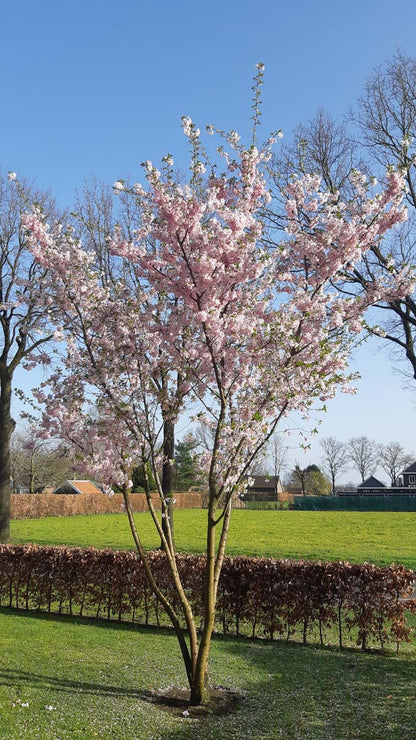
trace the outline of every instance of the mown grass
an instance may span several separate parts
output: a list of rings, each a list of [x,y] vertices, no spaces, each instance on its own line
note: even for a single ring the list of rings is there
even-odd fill
[[[10,740],[23,737],[29,740],[202,740],[220,740],[250,738],[254,740],[354,740],[414,740],[416,712],[416,674],[414,670],[416,645],[408,645],[398,654],[377,654],[257,641],[217,638],[212,645],[211,678],[213,683],[231,688],[239,693],[241,700],[234,714],[198,719],[175,717],[161,710],[149,701],[152,690],[187,685],[175,638],[170,632],[76,619],[2,611],[0,615],[2,658],[0,668],[0,738]]]
[[[235,713],[225,716],[194,719],[167,714],[150,701],[153,690],[187,685],[176,639],[170,631],[139,628],[128,625],[14,612],[4,609],[0,611],[0,738],[38,740],[214,740],[250,738],[261,740],[413,740],[416,736],[416,642],[401,647],[399,655],[363,652],[262,641],[216,638],[212,645],[211,682],[235,690],[241,698]],[[414,537],[416,513],[233,511],[227,553],[331,560],[372,561],[381,565],[397,561],[416,568]],[[12,521],[12,541],[131,549],[132,542],[125,514]],[[192,552],[203,552],[205,510],[178,510],[175,523],[178,550]],[[147,548],[159,545],[147,513],[135,517]]]
[[[416,512],[331,512],[259,511],[234,510],[232,515],[227,550],[228,555],[241,554],[280,558],[336,560],[347,560],[351,562],[373,562],[379,565],[401,563],[411,568],[416,568],[416,548],[415,544]],[[44,518],[36,520],[16,520],[11,523],[12,542],[19,543],[34,542],[39,544],[56,545],[63,544],[82,547],[91,546],[100,548],[131,549],[133,545],[126,514],[108,514],[104,515]],[[205,543],[204,534],[206,510],[182,510],[175,511],[175,538],[179,552],[203,553]],[[145,545],[149,548],[158,547],[159,541],[148,513],[136,514],[136,521]]]

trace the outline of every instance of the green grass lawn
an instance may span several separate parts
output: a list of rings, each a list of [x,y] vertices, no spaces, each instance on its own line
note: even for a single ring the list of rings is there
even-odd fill
[[[234,510],[232,516],[226,554],[233,555],[242,554],[280,558],[366,561],[384,565],[394,562],[404,564],[408,567],[416,568],[416,512],[403,513],[383,512],[332,512],[254,511]],[[34,542],[38,544],[107,547],[118,549],[131,549],[133,545],[126,514],[46,518],[33,520],[14,520],[11,527],[12,541],[16,543]],[[204,533],[206,510],[183,510],[175,511],[175,537],[179,551],[195,553],[204,551]],[[158,546],[159,542],[148,513],[136,514],[136,520],[145,545],[150,548]]]
[[[187,686],[176,638],[170,631],[133,627],[129,625],[4,610],[0,610],[0,740],[23,738],[30,740],[164,740],[275,740],[416,740],[416,641],[402,645],[399,653],[370,653],[313,646],[304,648],[297,644],[217,637],[213,642],[210,673],[212,683],[235,690],[241,698],[234,714],[198,719],[170,715],[150,701],[154,690]],[[227,553],[330,560],[371,561],[380,564],[399,562],[416,568],[415,528],[416,513],[236,511],[233,513]],[[12,521],[12,538],[15,543],[35,542],[42,544],[128,548],[133,546],[126,515],[62,517]],[[175,528],[178,550],[191,552],[203,551],[205,510],[177,510]],[[147,548],[159,546],[148,514],[138,514],[136,520]]]
[[[20,738],[46,740],[199,740],[274,740],[414,740],[416,721],[416,644],[404,646],[399,655],[363,653],[351,650],[340,650],[240,639],[215,639],[212,646],[211,679],[213,683],[231,688],[240,694],[241,700],[235,713],[227,716],[192,719],[169,715],[149,701],[152,690],[187,685],[175,637],[170,632],[36,614],[14,613],[3,609],[0,613],[1,654],[0,675],[0,738],[10,740]]]

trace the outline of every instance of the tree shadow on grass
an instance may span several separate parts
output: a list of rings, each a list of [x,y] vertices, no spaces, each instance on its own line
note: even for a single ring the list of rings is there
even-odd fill
[[[236,693],[218,687],[214,692],[213,701],[209,707],[190,707],[188,698],[189,694],[186,689],[173,689],[169,691],[153,691],[142,689],[128,688],[124,686],[106,685],[101,683],[66,679],[19,669],[8,669],[2,668],[0,672],[0,687],[15,688],[20,692],[27,686],[49,691],[62,692],[73,699],[82,695],[94,695],[102,699],[129,699],[138,700],[170,714],[174,723],[171,729],[165,730],[163,735],[157,728],[158,723],[155,719],[155,729],[158,737],[164,740],[194,740],[201,737],[199,727],[207,738],[212,736],[206,734],[213,718],[226,719],[236,711],[240,698]],[[227,738],[236,736],[221,733],[221,737]],[[232,724],[232,719],[228,721]]]
[[[232,679],[241,670],[245,673],[239,683],[243,688],[245,696],[232,715],[194,718],[177,714],[171,727],[159,733],[156,719],[155,730],[163,740],[194,740],[202,737],[206,740],[246,737],[261,740],[283,738],[287,740],[327,740],[333,738],[349,740],[360,737],[373,740],[409,740],[415,737],[416,713],[416,681],[414,656],[362,652],[354,649],[340,650],[334,647],[302,646],[298,644],[217,637],[213,646],[213,657],[221,666],[222,682],[225,665],[227,675]],[[82,693],[107,698],[139,700],[156,707],[155,695],[152,691],[92,681],[73,680],[17,669],[0,669],[0,684],[22,687],[29,684],[66,693],[74,698]],[[12,616],[51,621],[91,624],[91,620],[36,613],[9,611]],[[95,625],[110,630],[128,630],[147,635],[150,629],[122,623],[93,620]],[[173,635],[171,631],[158,629],[159,634]]]
[[[169,626],[159,626],[155,624],[146,625],[141,623],[114,619],[110,620],[105,617],[98,617],[94,615],[87,615],[79,616],[75,614],[61,614],[39,610],[37,611],[7,606],[0,606],[0,614],[7,617],[30,619],[38,621],[59,622],[70,625],[89,625],[109,631],[133,631],[136,633],[148,634],[150,632],[157,632],[158,634],[173,635],[173,628]]]
[[[101,683],[90,682],[73,680],[46,675],[18,669],[8,669],[2,668],[0,671],[0,685],[4,685],[8,687],[16,686],[21,687],[26,683],[39,688],[52,689],[67,693],[82,693],[107,697],[126,697],[148,701],[152,701],[152,692],[142,689],[130,689],[123,686],[106,685]]]
[[[248,680],[245,687],[247,696],[246,707],[248,713],[257,711],[259,737],[283,737],[287,740],[303,738],[364,738],[368,740],[409,740],[416,737],[416,678],[414,657],[386,654],[377,651],[367,652],[352,648],[341,650],[337,647],[304,646],[293,643],[266,643],[246,641],[240,645],[231,640],[226,649],[227,654],[243,658],[247,665],[253,667],[252,677],[267,676],[266,681]],[[283,734],[267,734],[279,724]]]

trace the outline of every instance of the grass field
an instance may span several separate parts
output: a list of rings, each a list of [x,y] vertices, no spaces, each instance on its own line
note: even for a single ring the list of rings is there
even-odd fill
[[[241,639],[215,639],[212,647],[211,676],[213,683],[231,688],[241,696],[236,712],[226,716],[195,719],[170,715],[150,702],[152,690],[185,685],[185,678],[175,638],[167,631],[35,614],[17,614],[3,609],[0,613],[2,657],[0,669],[0,739],[5,740],[94,740],[246,740],[398,740],[415,740],[416,698],[415,645],[404,646],[398,656],[357,652]]]
[[[383,512],[307,512],[285,511],[253,511],[235,510],[232,515],[227,551],[229,555],[242,554],[280,558],[336,560],[347,560],[351,562],[373,562],[379,565],[401,563],[411,568],[416,568],[416,512],[403,513]],[[125,513],[89,516],[61,517],[13,521],[11,526],[12,540],[16,543],[34,542],[38,544],[107,547],[118,549],[132,549],[132,540]],[[175,511],[175,539],[179,551],[195,553],[204,551],[204,531],[206,510],[182,510]],[[146,547],[158,547],[159,542],[148,514],[136,514],[136,520]]]
[[[212,683],[235,691],[240,699],[234,714],[195,719],[169,713],[153,704],[152,691],[187,685],[176,639],[170,631],[146,629],[123,624],[2,610],[0,614],[0,740],[182,740],[410,740],[416,739],[416,639],[402,646],[399,653],[369,653],[318,646],[302,647],[298,644],[217,637],[213,642],[210,675]],[[371,561],[380,564],[400,562],[416,568],[415,528],[416,513],[292,512],[237,511],[233,513],[227,553],[330,560]],[[115,515],[64,517],[12,521],[12,536],[15,543],[35,542],[42,544],[128,548],[133,546],[125,514]],[[178,550],[192,552],[203,551],[205,510],[177,510],[175,528]],[[159,546],[147,513],[135,517],[147,547]]]

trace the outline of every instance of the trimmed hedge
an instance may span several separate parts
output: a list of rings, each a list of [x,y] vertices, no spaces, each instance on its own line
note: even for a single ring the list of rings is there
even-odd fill
[[[84,493],[80,494],[11,494],[11,519],[38,518],[52,516],[64,516],[89,514],[120,513],[124,508],[123,494],[115,494],[110,497],[102,493]],[[200,492],[175,492],[175,508],[202,508],[203,494]],[[137,493],[130,496],[133,512],[142,512],[148,509],[145,494]],[[160,509],[160,497],[156,494],[152,494],[152,499],[156,510]]]
[[[332,510],[341,511],[390,511],[395,512],[416,511],[416,495],[407,495],[352,496],[308,496],[304,497],[296,496],[293,503],[292,508],[296,510],[311,511],[311,510],[318,511]]]
[[[356,565],[343,562],[331,563],[241,557],[225,558],[218,594],[216,629],[222,633],[255,637],[301,639],[305,645],[312,633],[324,644],[327,632],[331,630],[330,639],[343,647],[346,641],[353,642],[364,649],[375,643],[381,648],[390,640],[398,647],[400,642],[409,639],[409,629],[406,623],[406,609],[416,610],[416,603],[412,598],[414,574],[398,564],[380,568],[370,564]],[[30,545],[0,545],[0,606],[109,619],[125,619],[147,625],[168,626],[169,622],[150,590],[141,563],[134,552]],[[204,556],[177,555],[178,567],[196,615],[202,615]],[[180,613],[180,607],[172,587],[165,554],[158,551],[148,554],[158,583]]]

